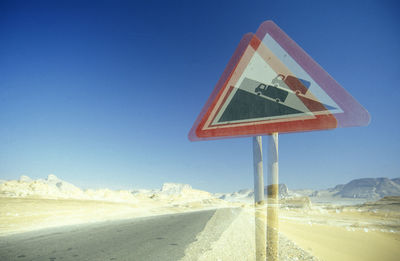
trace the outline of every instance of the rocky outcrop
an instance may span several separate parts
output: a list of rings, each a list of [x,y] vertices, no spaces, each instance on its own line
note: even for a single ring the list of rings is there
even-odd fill
[[[136,202],[137,200],[130,191],[123,190],[117,191],[106,189],[99,189],[95,190],[89,189],[84,191],[72,184],[58,178],[57,176],[51,174],[45,179],[40,179],[34,180],[26,176],[21,176],[19,180],[12,180],[6,181],[0,184],[0,196],[7,197],[27,197],[53,199],[69,199],[92,200],[96,200],[118,202]]]
[[[356,179],[351,181],[343,186],[334,196],[338,196],[348,198],[372,198],[370,199],[381,198],[387,196],[400,196],[400,185],[398,182],[400,178],[391,180],[387,178],[364,178],[362,179]]]
[[[83,196],[83,191],[79,188],[56,177],[56,176],[52,174],[48,175],[47,179],[41,179],[33,180],[27,176],[21,176],[19,180],[11,180],[0,184],[0,195],[4,196],[13,197],[26,197],[30,196],[48,198],[79,198]]]

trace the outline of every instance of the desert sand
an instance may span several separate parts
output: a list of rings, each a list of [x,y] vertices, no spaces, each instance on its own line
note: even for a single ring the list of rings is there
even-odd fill
[[[291,260],[397,260],[400,255],[400,213],[393,209],[393,205],[389,205],[390,211],[373,208],[367,205],[357,206],[317,206],[309,208],[292,208],[282,207],[279,212],[279,261]],[[211,220],[202,233],[198,236],[198,240],[187,249],[187,258],[182,260],[193,260],[194,254],[202,251],[195,260],[255,260],[255,245],[254,240],[255,234],[254,209],[249,205],[241,205],[241,211],[216,241],[212,240],[213,232],[219,228],[214,227],[218,222]],[[223,218],[216,215],[213,219]]]
[[[345,208],[340,208],[327,210],[322,212],[314,210],[305,211],[281,210],[279,228],[280,232],[304,249],[321,260],[380,260],[398,260],[400,253],[400,225],[399,212],[363,211],[363,208],[348,206]]]
[[[188,203],[172,204],[163,201],[143,200],[139,203],[128,203],[88,200],[66,199],[21,198],[10,198],[0,197],[0,237],[13,234],[47,228],[70,225],[99,222],[112,220],[136,218],[140,217],[193,211],[212,208],[225,207],[224,204],[216,204],[212,201],[192,201]]]

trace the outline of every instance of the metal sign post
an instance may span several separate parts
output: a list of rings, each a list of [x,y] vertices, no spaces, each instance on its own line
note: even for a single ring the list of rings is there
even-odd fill
[[[279,241],[278,234],[278,221],[279,201],[278,162],[278,133],[274,133],[268,137],[268,167],[267,208],[267,221],[265,211],[263,171],[262,150],[262,136],[257,136],[253,137],[253,153],[254,175],[254,197],[255,219],[255,226],[256,260],[259,261],[278,261],[278,245]]]
[[[278,261],[278,255],[279,251],[278,247],[279,239],[278,231],[279,227],[278,225],[279,197],[279,186],[278,175],[279,171],[278,166],[278,133],[274,133],[269,136],[268,145],[268,182],[267,193],[268,197],[267,204],[267,218],[268,216],[267,225],[267,261]]]
[[[262,137],[260,136],[257,136],[253,137],[253,152],[254,174],[254,196],[255,204],[263,205],[264,201],[264,190],[263,171],[262,150]]]
[[[266,220],[264,204],[264,189],[263,172],[262,149],[262,136],[253,136],[253,153],[254,175],[254,198],[255,220],[255,237],[256,257],[256,261],[266,261]]]

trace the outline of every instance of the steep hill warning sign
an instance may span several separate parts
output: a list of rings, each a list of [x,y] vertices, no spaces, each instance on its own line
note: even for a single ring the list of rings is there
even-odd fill
[[[251,136],[269,134],[276,132],[283,133],[329,129],[339,127],[367,125],[370,119],[368,112],[276,25],[271,21],[266,21],[259,28],[255,34],[251,33],[244,35],[214,90],[189,133],[189,140],[196,140],[226,138],[240,136]]]

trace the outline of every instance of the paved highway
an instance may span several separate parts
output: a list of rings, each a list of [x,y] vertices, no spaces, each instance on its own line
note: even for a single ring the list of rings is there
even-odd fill
[[[83,260],[103,260],[156,261],[178,260],[183,257],[186,247],[195,240],[197,234],[201,232],[208,221],[216,211],[214,210],[149,217],[129,220],[107,222],[95,224],[74,226],[31,232],[4,237],[0,237],[0,260],[9,261],[16,260],[21,261],[30,260],[34,261]]]

